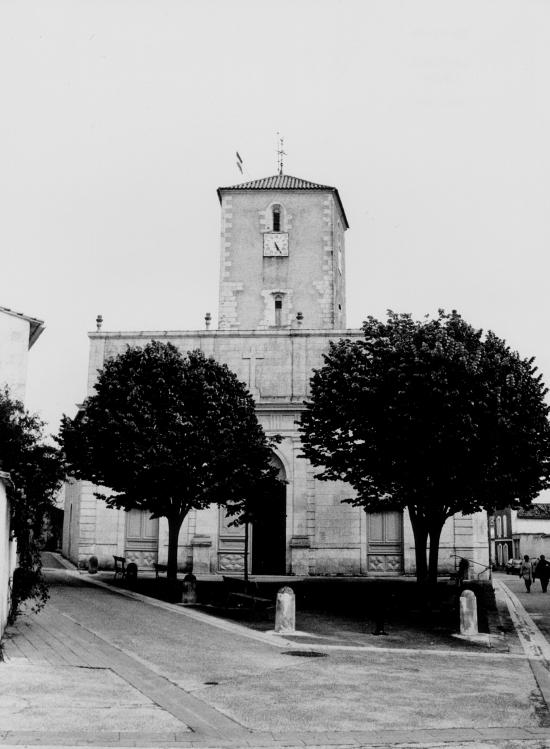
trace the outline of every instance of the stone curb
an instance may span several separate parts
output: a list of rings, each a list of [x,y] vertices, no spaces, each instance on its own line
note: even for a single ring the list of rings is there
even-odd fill
[[[221,749],[225,747],[238,747],[243,749],[264,747],[268,749],[276,747],[294,748],[305,747],[335,747],[408,746],[429,746],[472,742],[474,747],[482,742],[508,741],[512,740],[534,742],[539,746],[542,739],[550,742],[550,728],[526,727],[500,727],[482,728],[437,728],[363,731],[301,732],[289,732],[278,734],[274,732],[258,731],[237,739],[227,739],[170,732],[163,733],[111,732],[96,734],[81,732],[40,732],[26,731],[16,732],[0,731],[0,747],[39,746],[43,749],[64,746],[121,747],[170,747],[174,749]]]
[[[456,656],[497,659],[507,658],[512,659],[526,660],[528,656],[524,654],[514,654],[500,651],[482,650],[485,644],[480,644],[478,649],[466,651],[439,649],[427,649],[383,647],[368,645],[344,645],[324,644],[320,641],[307,645],[288,639],[283,635],[274,632],[266,633],[259,632],[234,622],[229,622],[182,605],[172,604],[138,593],[113,586],[95,578],[89,573],[72,569],[66,571],[81,580],[119,595],[174,613],[185,616],[235,635],[241,636],[277,648],[284,646],[285,648],[350,652],[397,653],[408,655]],[[299,633],[303,636],[308,633]]]

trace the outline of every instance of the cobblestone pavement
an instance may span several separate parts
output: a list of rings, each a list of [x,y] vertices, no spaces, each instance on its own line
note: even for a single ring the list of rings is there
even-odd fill
[[[481,647],[477,653],[390,650],[386,648],[316,648],[319,657],[295,657],[301,645],[225,624],[174,606],[130,598],[87,583],[86,576],[51,569],[51,600],[41,614],[23,616],[4,638],[5,663],[0,664],[0,745],[56,746],[245,747],[362,746],[483,748],[546,749],[550,748],[546,684],[537,683],[545,677],[532,674],[530,654],[514,649],[508,653],[495,653]],[[549,680],[546,660],[540,656],[537,661]]]

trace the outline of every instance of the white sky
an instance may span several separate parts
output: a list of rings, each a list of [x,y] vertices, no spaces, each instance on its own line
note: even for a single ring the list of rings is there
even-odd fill
[[[491,328],[525,356],[534,355],[550,381],[548,258],[550,241],[550,4],[545,0],[402,0],[196,0],[0,0],[0,253],[0,304],[46,320],[47,329],[31,351],[27,406],[41,413],[55,432],[62,412],[71,413],[85,394],[88,338],[98,312],[104,316],[104,330],[202,329],[206,310],[217,316],[219,213],[216,187],[243,181],[233,162],[236,148],[245,159],[245,180],[276,173],[276,130],[285,135],[285,173],[338,187],[351,225],[347,238],[348,325],[358,327],[367,315],[383,316],[388,308],[421,316],[440,307],[456,308],[476,327]]]

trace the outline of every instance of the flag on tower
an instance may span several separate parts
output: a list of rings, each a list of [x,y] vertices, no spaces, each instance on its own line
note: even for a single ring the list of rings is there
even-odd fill
[[[238,151],[236,151],[236,155],[237,161],[236,163],[239,170],[240,170],[241,174],[243,173],[243,166],[242,168],[243,161]]]

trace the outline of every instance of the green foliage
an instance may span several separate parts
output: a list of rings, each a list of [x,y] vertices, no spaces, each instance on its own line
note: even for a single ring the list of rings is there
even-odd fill
[[[303,416],[301,428],[305,456],[321,470],[320,479],[341,479],[351,484],[358,494],[349,502],[373,510],[408,507],[417,543],[422,544],[425,561],[427,534],[436,548],[444,520],[457,512],[469,514],[480,510],[529,503],[550,484],[550,429],[545,398],[547,391],[531,359],[523,359],[490,331],[486,336],[466,323],[457,312],[447,314],[440,310],[437,318],[415,323],[410,315],[389,313],[386,323],[369,317],[363,326],[365,338],[359,341],[342,340],[332,343],[323,367],[312,378],[311,400]],[[430,559],[430,574],[433,578],[437,557]],[[417,566],[423,567],[417,551]]]
[[[0,393],[0,454],[2,470],[10,474],[12,484],[7,488],[11,511],[10,530],[17,539],[18,559],[18,568],[15,572],[12,587],[10,621],[14,620],[19,612],[21,604],[30,597],[36,599],[36,608],[40,608],[48,598],[47,587],[41,573],[40,550],[40,540],[44,519],[53,504],[53,497],[63,478],[63,467],[58,449],[44,442],[43,423],[38,417],[27,412],[21,402],[10,399],[9,393],[7,389]]]
[[[169,524],[169,576],[176,575],[177,532],[189,510],[205,508],[214,503],[241,506],[253,492],[256,485],[274,480],[275,471],[270,464],[271,450],[262,428],[257,421],[253,399],[246,388],[228,368],[196,350],[184,356],[171,344],[153,342],[142,348],[130,347],[122,354],[106,362],[95,386],[96,394],[87,399],[82,410],[75,419],[63,418],[60,437],[72,475],[111,489],[116,493],[99,495],[111,506],[129,510],[135,508],[149,511],[153,517],[167,517]]]

